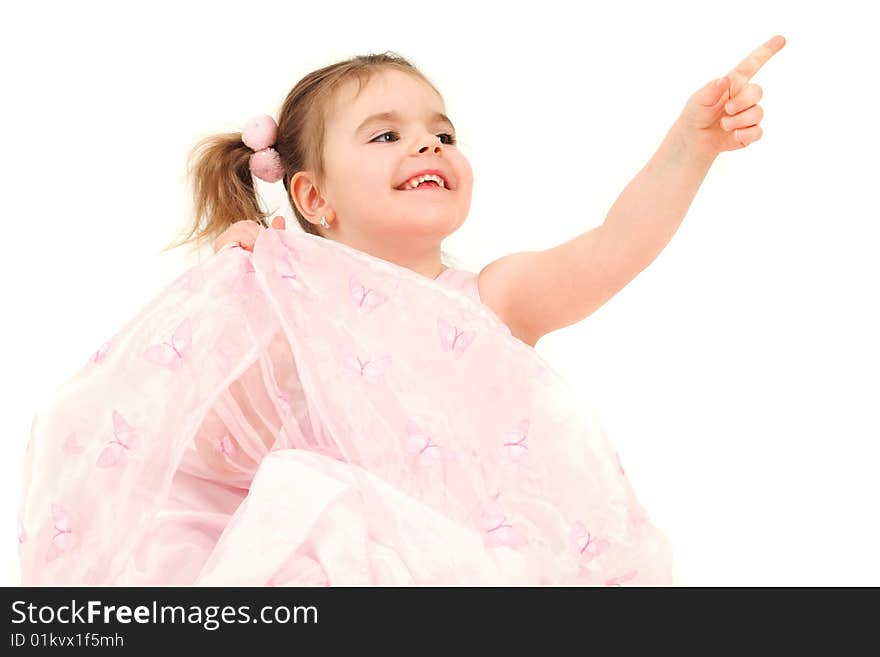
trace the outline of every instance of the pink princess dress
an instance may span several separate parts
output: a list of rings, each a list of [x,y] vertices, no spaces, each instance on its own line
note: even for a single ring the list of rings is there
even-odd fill
[[[19,516],[19,550],[23,585],[603,585],[672,585],[672,554],[667,537],[650,522],[606,437],[579,409],[571,388],[527,345],[517,339],[479,298],[474,273],[449,268],[435,280],[345,245],[299,231],[261,230],[252,252],[227,248],[181,275],[113,336],[36,414],[25,457]]]

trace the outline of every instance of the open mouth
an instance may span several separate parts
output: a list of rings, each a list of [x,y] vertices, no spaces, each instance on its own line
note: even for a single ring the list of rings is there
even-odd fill
[[[446,188],[439,184],[434,181],[427,181],[420,183],[416,188],[405,187],[407,186],[395,188],[396,190],[409,192],[409,191],[432,190],[440,190],[447,191]]]
[[[397,187],[394,188],[399,191],[434,190],[445,190],[449,189],[448,181],[445,175],[435,171],[424,171],[420,173],[412,176]]]

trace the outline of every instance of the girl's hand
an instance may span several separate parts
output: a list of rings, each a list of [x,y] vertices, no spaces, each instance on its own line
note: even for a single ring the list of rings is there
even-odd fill
[[[676,124],[688,148],[697,156],[712,159],[721,152],[743,148],[761,138],[763,131],[759,124],[763,117],[763,109],[757,103],[762,97],[762,87],[748,82],[770,58],[785,46],[786,39],[778,34],[753,51],[722,79],[713,81],[698,91],[690,98]]]
[[[250,220],[235,222],[213,241],[213,248],[215,253],[224,248],[237,246],[249,251],[253,251],[253,246],[259,233],[260,223]],[[277,216],[273,218],[271,226],[276,229],[285,230],[285,219],[281,216]]]

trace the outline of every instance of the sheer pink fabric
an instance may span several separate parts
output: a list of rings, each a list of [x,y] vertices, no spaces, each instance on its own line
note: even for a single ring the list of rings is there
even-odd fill
[[[224,250],[179,277],[104,345],[36,414],[25,458],[19,521],[22,584],[295,585],[671,585],[672,553],[666,535],[651,524],[624,473],[616,453],[599,428],[580,412],[570,387],[527,345],[518,340],[478,297],[475,274],[451,268],[434,280],[341,244],[299,231],[261,230],[253,251]]]

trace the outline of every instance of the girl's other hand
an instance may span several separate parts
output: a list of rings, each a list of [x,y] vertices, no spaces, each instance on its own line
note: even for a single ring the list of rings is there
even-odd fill
[[[215,254],[224,248],[237,246],[252,252],[254,244],[259,233],[260,224],[251,220],[238,221],[234,223],[213,241],[213,247]],[[277,229],[281,230],[285,229],[285,219],[281,216],[277,216],[272,219],[271,227]]]

